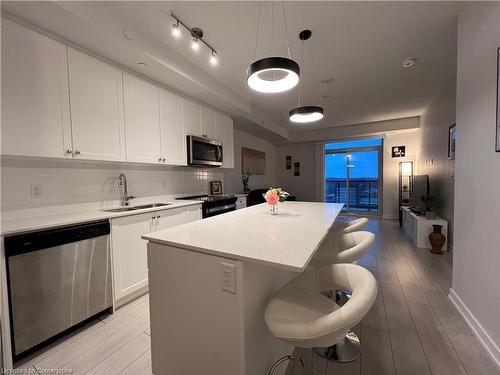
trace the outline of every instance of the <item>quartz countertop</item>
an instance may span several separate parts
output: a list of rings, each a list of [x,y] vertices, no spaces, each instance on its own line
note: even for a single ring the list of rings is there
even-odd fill
[[[145,235],[141,237],[152,242],[181,248],[192,251],[206,253],[229,258],[263,264],[297,272],[302,272],[307,266],[310,260],[332,226],[343,205],[332,203],[298,202],[287,201],[279,204],[279,215],[271,215],[269,206],[265,204],[256,205],[243,210],[239,210]]]
[[[2,212],[1,227],[0,232],[2,236],[75,224],[100,220],[104,220],[150,212],[166,210],[195,205],[201,205],[200,201],[165,199],[153,198],[155,199],[144,199],[139,202],[129,205],[131,206],[154,203],[167,203],[170,205],[165,206],[134,210],[125,212],[107,212],[102,210],[116,208],[119,206],[114,206],[98,208],[93,205],[60,206],[42,208],[33,210]]]

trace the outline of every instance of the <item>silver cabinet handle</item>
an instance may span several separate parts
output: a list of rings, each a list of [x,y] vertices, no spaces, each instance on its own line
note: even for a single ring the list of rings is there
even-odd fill
[[[75,154],[78,155],[81,153],[79,150],[75,150]]]
[[[162,160],[161,156],[159,159],[158,157],[158,162],[161,162]]]
[[[68,154],[72,154],[73,153],[71,149],[67,149],[66,152]]]
[[[164,158],[161,160],[164,162],[166,162],[166,159]]]

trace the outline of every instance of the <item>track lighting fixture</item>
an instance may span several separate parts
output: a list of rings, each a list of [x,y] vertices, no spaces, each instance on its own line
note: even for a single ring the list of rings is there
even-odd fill
[[[204,39],[204,35],[203,30],[197,27],[191,27],[189,26],[173,13],[170,13],[171,17],[176,21],[172,26],[172,34],[175,38],[179,38],[181,35],[181,26],[187,30],[192,37],[191,44],[191,48],[194,52],[198,52],[202,43],[210,50],[211,54],[209,58],[209,61],[212,66],[216,66],[218,63],[217,51]]]
[[[283,0],[282,5],[288,57],[282,57],[276,56],[259,59],[252,63],[247,69],[247,85],[253,90],[264,93],[277,93],[286,91],[296,86],[299,81],[300,73],[300,66],[291,58],[289,46],[287,25],[284,1]],[[261,4],[259,1],[255,50],[255,57],[257,57],[257,50],[259,35],[259,31],[261,11]],[[274,2],[271,2],[271,6],[273,29],[273,49],[274,51],[275,29]]]
[[[324,117],[324,109],[319,106],[301,106],[301,94],[300,87],[299,85],[298,100],[298,106],[289,112],[289,121],[296,123],[307,123],[314,122],[320,120]],[[304,30],[300,32],[299,37],[301,41],[301,63],[303,64],[304,59],[303,56],[303,47],[304,41],[308,40],[311,37],[312,33],[310,30]],[[315,73],[314,60],[313,55],[312,46],[310,43],[311,51],[311,56],[313,68],[313,73]]]

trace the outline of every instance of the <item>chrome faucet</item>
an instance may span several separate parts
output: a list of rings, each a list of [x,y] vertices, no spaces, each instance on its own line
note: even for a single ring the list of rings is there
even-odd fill
[[[125,174],[121,173],[118,178],[118,188],[123,188],[122,200],[122,204],[125,206],[129,206],[129,200],[136,198],[135,196],[129,196],[128,193],[128,189],[127,178]]]

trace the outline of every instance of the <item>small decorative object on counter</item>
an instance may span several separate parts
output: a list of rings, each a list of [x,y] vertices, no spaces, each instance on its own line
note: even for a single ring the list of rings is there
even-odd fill
[[[285,191],[280,188],[275,188],[271,187],[263,196],[266,201],[270,206],[271,212],[271,214],[276,215],[278,214],[278,203],[280,202],[284,202],[290,195],[289,193]]]
[[[210,184],[210,194],[213,195],[222,195],[222,181],[211,181]]]
[[[446,236],[441,233],[443,225],[433,225],[433,230],[434,231],[429,234],[429,239],[432,247],[431,252],[432,253],[440,255],[443,255],[442,248],[446,240]]]
[[[248,183],[249,181],[249,174],[243,174],[242,177],[243,190],[246,194],[247,193],[250,191]]]

